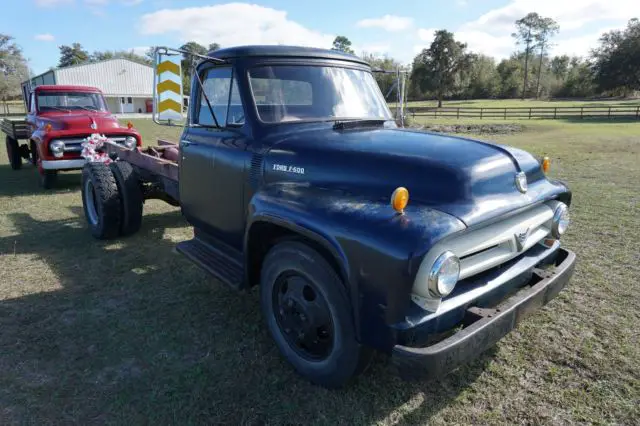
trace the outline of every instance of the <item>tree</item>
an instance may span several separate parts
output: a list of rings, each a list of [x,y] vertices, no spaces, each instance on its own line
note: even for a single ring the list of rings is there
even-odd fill
[[[29,78],[29,71],[26,59],[23,57],[21,48],[13,41],[13,37],[0,33],[0,73],[2,77],[0,80],[0,97],[5,103],[6,109],[6,101],[11,98],[15,98],[21,94],[21,83]]]
[[[375,79],[379,86],[383,95],[389,100],[388,95],[390,96],[391,89],[395,87],[397,80],[397,75],[395,72],[401,67],[400,63],[392,58],[386,56],[382,57],[378,57],[372,54],[362,53],[362,59],[369,63],[373,70],[377,70],[394,71],[394,73],[380,73],[378,72],[373,74]]]
[[[438,107],[442,107],[442,101],[445,95],[452,93],[460,79],[460,75],[463,70],[469,66],[471,57],[466,52],[466,44],[455,41],[453,33],[443,30],[436,31],[434,40],[428,49],[424,49],[415,58],[413,63],[412,78],[416,80],[423,91],[430,90],[434,91],[438,100]]]
[[[110,51],[95,51],[89,58],[90,62],[95,62],[119,58],[131,60],[131,61],[146,65],[152,65],[153,62],[152,59],[147,56],[137,55],[133,50],[129,51],[124,50],[116,51]]]
[[[499,96],[503,98],[513,98],[517,96],[522,76],[524,72],[522,63],[515,53],[511,58],[502,60],[498,65],[496,69],[499,79]]]
[[[599,88],[604,91],[618,91],[625,95],[631,91],[640,90],[640,20],[632,19],[624,30],[611,31],[602,35],[600,39],[600,46],[592,51],[592,55],[594,76]]]
[[[332,50],[335,50],[340,51],[351,54],[355,54],[351,47],[352,45],[351,41],[346,37],[344,36],[337,36],[334,40]]]
[[[494,98],[498,93],[500,81],[495,62],[493,58],[482,54],[471,54],[468,69],[463,69],[462,74],[465,78],[466,84],[466,89],[463,95],[466,98],[479,99]]]
[[[524,44],[525,48],[524,83],[523,81],[522,99],[526,98],[526,94],[528,85],[528,76],[529,58],[536,42],[536,36],[539,30],[541,18],[537,13],[532,12],[515,22],[516,28],[516,32],[511,35],[516,39],[516,45]]]
[[[210,52],[213,51],[219,50],[221,47],[218,43],[214,42],[209,44],[208,49]]]
[[[193,72],[195,64],[197,61],[192,55],[185,53],[182,60],[182,68],[183,92],[186,96],[190,94],[191,86],[191,76]],[[199,55],[207,55],[207,48],[194,41],[191,41],[180,46],[180,50],[182,50]]]
[[[536,99],[539,95],[540,79],[542,73],[543,57],[544,59],[545,50],[549,45],[551,38],[558,33],[560,26],[551,18],[544,18],[540,17],[539,22],[538,20],[535,36],[536,45],[540,48],[539,65],[537,74],[536,93]]]
[[[70,46],[65,45],[59,46],[60,52],[59,67],[66,67],[81,64],[89,61],[90,56],[88,52],[82,48],[81,43],[74,43]]]
[[[567,55],[563,55],[561,56],[557,56],[552,59],[550,66],[552,75],[557,79],[563,82],[566,78],[569,67],[570,57]]]

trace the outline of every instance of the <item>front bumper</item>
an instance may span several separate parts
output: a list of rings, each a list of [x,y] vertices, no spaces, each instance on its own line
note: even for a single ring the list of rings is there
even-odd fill
[[[526,315],[549,302],[565,287],[574,271],[576,258],[575,253],[559,247],[554,269],[547,270],[535,269],[532,277],[527,286],[492,309],[472,307],[467,309],[465,319],[466,327],[449,337],[433,345],[419,348],[399,345],[394,346],[392,353],[392,361],[398,368],[401,375],[406,378],[436,378],[471,360],[490,347],[513,329]]]
[[[47,170],[67,170],[82,169],[86,161],[83,157],[78,159],[71,159],[49,160],[42,160],[41,163],[42,169]]]

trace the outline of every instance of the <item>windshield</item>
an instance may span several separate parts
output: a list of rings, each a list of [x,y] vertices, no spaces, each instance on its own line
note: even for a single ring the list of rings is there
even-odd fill
[[[107,111],[103,97],[100,93],[82,92],[64,92],[42,91],[37,93],[37,103],[40,112],[63,110],[61,111],[83,110],[98,111]]]
[[[278,65],[274,66],[262,66],[251,69],[249,73],[253,95],[261,121],[271,123],[289,121],[313,121],[351,119],[372,119],[391,120],[391,114],[376,82],[370,72],[361,70],[326,66],[311,66]]]

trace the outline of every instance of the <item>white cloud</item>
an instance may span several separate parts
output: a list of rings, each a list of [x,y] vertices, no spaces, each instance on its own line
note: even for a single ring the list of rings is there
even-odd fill
[[[636,0],[587,0],[583,1],[565,0],[513,0],[506,6],[489,11],[476,20],[465,25],[466,29],[497,33],[502,32],[512,32],[514,28],[514,22],[530,12],[536,12],[543,16],[552,18],[558,22],[562,31],[575,30],[593,22],[604,21],[618,21],[625,22],[630,18],[640,14],[640,3]]]
[[[216,42],[225,47],[252,44],[288,44],[317,47],[329,48],[333,42],[334,36],[309,29],[294,21],[287,18],[287,12],[253,4],[241,3],[229,3],[219,5],[178,9],[165,9],[143,15],[140,22],[140,32],[145,35],[174,34],[183,42],[192,40],[205,45]]]
[[[43,41],[50,42],[55,40],[55,38],[52,34],[46,33],[42,34],[38,34],[34,36],[34,39],[39,41]]]
[[[389,15],[387,14],[380,18],[372,18],[360,20],[356,23],[357,27],[366,28],[380,28],[390,32],[401,31],[410,28],[413,24],[413,19],[408,17],[404,17],[393,15]]]
[[[40,7],[52,7],[65,4],[70,4],[74,2],[74,0],[35,0],[36,5]]]
[[[369,44],[366,44],[359,46],[355,49],[358,54],[364,53],[376,56],[380,56],[386,54],[390,52],[390,45],[386,43],[373,43]]]
[[[563,54],[585,56],[595,47],[601,34],[612,29],[624,27],[630,17],[640,15],[640,2],[636,0],[586,0],[581,2],[572,0],[512,0],[505,6],[491,10],[475,20],[463,24],[453,31],[457,40],[467,43],[469,50],[492,56],[499,60],[507,57],[519,49],[511,35],[515,29],[515,21],[530,12],[536,12],[543,16],[552,18],[560,24],[560,33],[552,39],[551,54]],[[418,36],[423,43],[413,47],[416,54],[432,42],[434,29],[418,29]],[[583,28],[598,22],[604,22],[614,24],[608,27],[585,34]]]

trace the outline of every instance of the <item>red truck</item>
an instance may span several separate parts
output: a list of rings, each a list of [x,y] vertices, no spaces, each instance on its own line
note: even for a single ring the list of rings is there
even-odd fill
[[[82,169],[85,161],[81,155],[83,141],[92,134],[97,133],[105,135],[118,144],[131,148],[141,145],[141,135],[129,124],[123,127],[109,111],[102,93],[98,88],[84,86],[42,85],[31,91],[25,91],[25,102],[28,112],[25,120],[4,119],[1,124],[1,129],[6,135],[6,147],[11,167],[15,170],[21,169],[23,158],[38,167],[41,185],[45,188],[53,188],[58,171]],[[24,140],[28,143],[20,144],[18,140]]]

